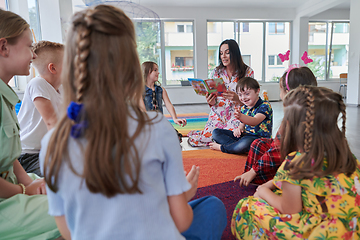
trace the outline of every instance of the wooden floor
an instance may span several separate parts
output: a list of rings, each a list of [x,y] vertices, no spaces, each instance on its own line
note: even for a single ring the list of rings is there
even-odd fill
[[[346,110],[347,112],[346,131],[346,135],[351,149],[353,153],[356,157],[360,158],[360,107],[348,106]],[[199,113],[204,112],[209,113],[211,108],[206,104],[193,104],[189,105],[175,105],[175,109],[178,114],[183,113]],[[271,102],[272,107],[274,112],[273,121],[273,135],[276,133],[283,117],[283,109],[282,102]],[[204,149],[202,148],[193,148],[187,144],[187,138],[184,137],[182,145],[184,150],[189,150]],[[166,108],[164,108],[164,114],[168,114]],[[338,123],[341,124],[341,121]]]

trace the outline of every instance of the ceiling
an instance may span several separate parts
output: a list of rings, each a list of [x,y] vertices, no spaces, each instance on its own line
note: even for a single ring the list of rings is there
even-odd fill
[[[117,0],[123,2],[131,2],[145,6],[150,7],[204,7],[233,8],[242,8],[240,7],[249,8],[296,8],[300,7],[304,5],[311,5],[315,1],[319,0]],[[350,0],[322,0],[323,3],[328,1],[329,2],[339,1],[340,3],[333,8],[342,9],[350,9]],[[109,1],[113,1],[118,2],[115,0],[72,0],[73,2],[78,4],[89,3],[96,3]]]
[[[308,4],[315,1],[311,0],[135,0],[131,1],[132,2],[137,3],[141,5],[148,6],[167,7],[171,6],[188,7],[226,7],[243,7],[250,8],[248,7],[263,8],[297,8],[305,4]],[[350,0],[338,1],[342,3],[333,8],[346,9],[350,9]],[[334,0],[321,0],[324,2]]]

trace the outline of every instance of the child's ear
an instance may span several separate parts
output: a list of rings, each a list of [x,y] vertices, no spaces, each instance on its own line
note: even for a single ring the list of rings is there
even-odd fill
[[[258,95],[260,94],[260,89],[261,88],[257,89],[255,93]]]
[[[49,72],[53,74],[56,74],[57,71],[56,70],[55,64],[53,63],[49,63],[47,67]]]

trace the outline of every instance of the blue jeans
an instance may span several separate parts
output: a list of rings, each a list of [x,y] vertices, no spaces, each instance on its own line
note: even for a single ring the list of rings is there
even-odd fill
[[[188,203],[193,208],[193,220],[191,225],[188,230],[187,230],[181,234],[188,240],[220,240],[223,232],[227,224],[227,220],[226,211],[225,207],[221,200],[214,196],[207,196],[202,198],[196,199]]]
[[[251,143],[256,139],[260,137],[252,135],[242,133],[244,134],[239,137],[235,137],[233,133],[233,131],[229,130],[217,128],[213,130],[212,135],[213,139],[219,144],[221,145],[221,151],[225,153],[240,154],[248,152],[250,148]]]

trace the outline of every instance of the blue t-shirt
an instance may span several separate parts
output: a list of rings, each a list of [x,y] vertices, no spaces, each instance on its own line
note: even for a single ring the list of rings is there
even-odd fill
[[[241,113],[245,115],[253,117],[257,114],[260,113],[264,115],[265,115],[265,119],[259,124],[255,126],[245,125],[245,133],[251,135],[255,135],[261,137],[267,138],[271,138],[272,134],[273,115],[273,111],[271,105],[268,101],[263,101],[260,97],[253,108],[249,108],[245,105],[243,105],[241,109]]]
[[[113,197],[109,198],[102,194],[90,192],[82,178],[72,172],[68,164],[64,160],[59,172],[58,185],[58,190],[56,194],[47,187],[47,194],[49,202],[49,214],[53,216],[65,216],[72,239],[132,239],[183,240],[184,238],[178,231],[170,214],[167,197],[181,194],[189,190],[191,186],[186,179],[183,166],[181,150],[175,131],[171,125],[163,115],[153,112],[148,112],[149,118],[153,120],[141,131],[139,136],[134,140],[141,160],[139,187],[142,193],[128,194],[118,194]],[[88,143],[84,138],[75,139],[69,136],[68,143],[69,160],[78,173],[82,173],[84,168],[82,147],[86,147]],[[42,147],[40,153],[40,165],[42,169],[49,140],[53,131],[49,131],[42,140]],[[131,137],[136,130],[138,122],[128,116],[128,132]]]

